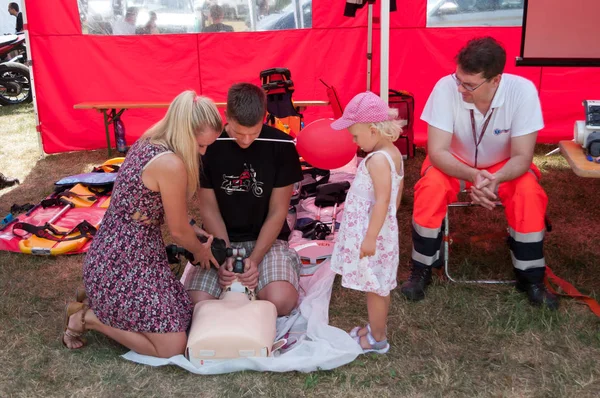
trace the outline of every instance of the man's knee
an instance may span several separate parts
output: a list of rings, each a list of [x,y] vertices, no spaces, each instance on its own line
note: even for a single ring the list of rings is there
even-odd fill
[[[270,283],[258,292],[258,298],[262,300],[267,300],[274,304],[277,310],[278,316],[284,316],[289,314],[296,306],[298,298],[298,291],[292,284],[286,281],[276,281]]]
[[[429,203],[429,200],[420,201],[417,199],[423,196],[429,199],[429,198],[434,197],[439,200],[443,201],[447,198],[449,194],[454,193],[459,189],[457,181],[456,187],[453,187],[451,178],[435,167],[431,166],[426,172],[418,181],[414,188],[415,205]]]
[[[545,205],[547,203],[548,199],[547,195],[543,188],[539,183],[536,177],[531,173],[526,173],[515,181],[515,193],[512,200],[519,201],[524,201],[528,202],[533,200],[537,203],[541,203]]]
[[[214,300],[218,298],[216,297],[215,297],[208,293],[200,290],[188,290],[188,294],[191,300],[194,305],[198,303],[199,302],[207,300]]]

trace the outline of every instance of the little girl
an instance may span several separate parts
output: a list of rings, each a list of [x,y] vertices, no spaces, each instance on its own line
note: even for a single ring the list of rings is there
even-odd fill
[[[346,198],[343,220],[338,234],[331,262],[331,270],[342,275],[342,286],[366,292],[369,324],[364,327],[356,327],[349,333],[362,347],[364,352],[386,353],[390,348],[386,336],[387,317],[390,301],[390,291],[397,286],[396,278],[399,261],[399,235],[396,214],[400,201],[404,177],[402,155],[393,143],[398,137],[405,122],[394,119],[398,116],[397,109],[390,109],[384,101],[372,92],[366,92],[356,95],[347,106],[342,117],[331,124],[332,128],[338,130],[347,128],[352,135],[355,143],[369,154],[359,166],[354,180]]]

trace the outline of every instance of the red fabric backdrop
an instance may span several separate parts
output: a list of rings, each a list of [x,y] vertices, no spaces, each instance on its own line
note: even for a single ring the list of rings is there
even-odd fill
[[[259,82],[259,72],[264,69],[281,66],[291,70],[296,89],[294,98],[298,100],[326,100],[325,89],[319,78],[336,87],[344,104],[366,87],[366,59],[367,21],[366,8],[359,11],[356,18],[343,17],[344,1],[313,0],[313,29],[269,32],[139,36],[119,37],[82,35],[76,0],[26,1],[40,127],[44,149],[48,153],[101,148],[106,146],[101,113],[73,109],[73,105],[80,102],[101,101],[169,101],[182,90],[191,88],[218,101],[224,101],[229,84],[241,81]],[[426,0],[398,1],[399,11],[391,14],[390,53],[390,88],[409,90],[415,94],[417,119],[436,81],[454,70],[453,56],[469,38],[482,35],[494,36],[505,45],[508,53],[507,72],[519,74],[532,80],[539,89],[546,125],[539,137],[540,142],[552,142],[572,137],[573,121],[583,118],[582,100],[598,98],[600,82],[599,68],[559,68],[515,67],[514,59],[520,53],[521,29],[516,27],[478,28],[426,28]],[[164,110],[127,110],[125,117],[128,141],[132,142],[164,114]],[[376,26],[374,36],[373,91],[379,87],[379,31]],[[315,107],[306,111],[307,122],[322,117],[332,117],[331,109]],[[425,142],[426,125],[419,121],[416,125],[417,142]]]

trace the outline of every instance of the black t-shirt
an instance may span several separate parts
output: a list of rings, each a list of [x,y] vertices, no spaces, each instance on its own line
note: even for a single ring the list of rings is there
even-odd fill
[[[16,17],[16,33],[22,32],[23,30],[23,16],[21,12],[19,12]]]
[[[234,140],[218,140],[208,148],[202,160],[202,169],[200,175],[200,187],[214,189],[220,212],[225,223],[230,241],[237,242],[257,240],[263,224],[268,214],[270,197],[273,189],[288,186],[302,180],[303,177],[298,154],[290,136],[274,128],[264,125],[258,138],[279,139],[291,142],[254,141],[248,148],[243,149]],[[287,240],[291,231],[285,221],[277,239]],[[219,138],[230,138],[225,131]]]

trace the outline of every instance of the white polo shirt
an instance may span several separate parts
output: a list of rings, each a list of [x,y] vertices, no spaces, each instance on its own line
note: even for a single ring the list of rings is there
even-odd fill
[[[477,163],[477,168],[486,168],[509,158],[511,146],[511,138],[530,134],[540,130],[544,127],[541,106],[536,88],[532,82],[522,77],[504,73],[487,114],[481,114],[474,104],[464,102],[453,77],[449,75],[440,79],[434,88],[425,106],[421,118],[430,125],[453,134],[450,152],[472,167],[474,166],[476,146],[473,137],[470,110],[474,112],[477,139],[481,133],[485,120],[494,108],[493,114],[478,148]]]

